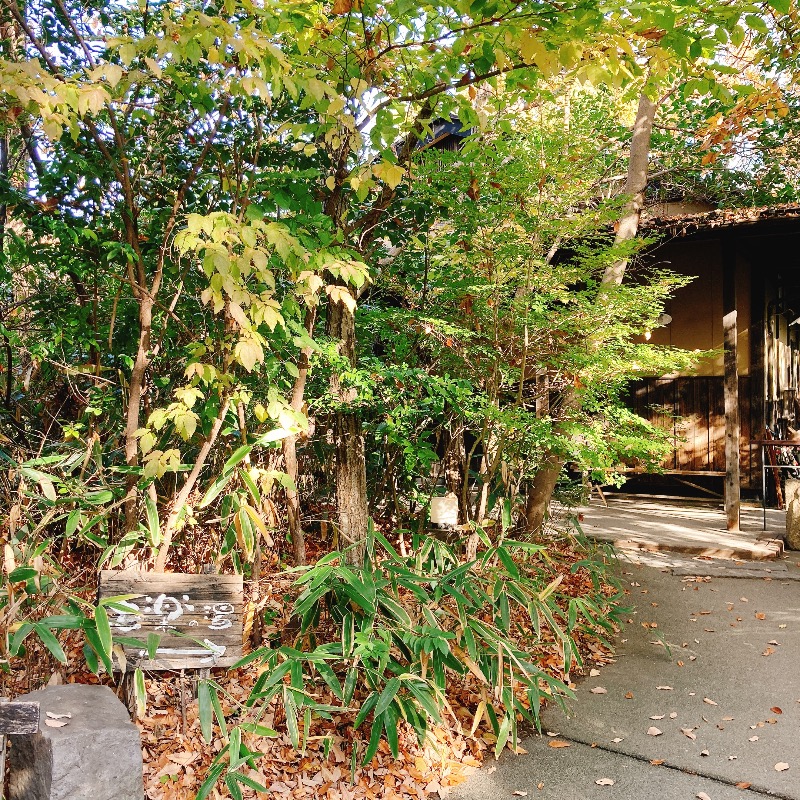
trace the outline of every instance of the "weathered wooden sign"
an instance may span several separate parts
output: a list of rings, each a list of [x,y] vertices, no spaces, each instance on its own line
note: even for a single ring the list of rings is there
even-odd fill
[[[157,670],[205,669],[232,665],[242,657],[243,580],[241,575],[149,573],[134,571],[104,571],[100,572],[98,599],[125,597],[107,608],[112,634],[146,643],[151,634],[159,637],[151,660],[148,648],[124,645],[123,650],[127,668]],[[122,667],[115,653],[115,666]]]

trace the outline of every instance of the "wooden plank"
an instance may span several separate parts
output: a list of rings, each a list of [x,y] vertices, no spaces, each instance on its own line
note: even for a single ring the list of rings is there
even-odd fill
[[[725,472],[725,425],[723,379],[719,377],[710,377],[708,381],[709,393],[709,421],[710,456],[713,471]]]
[[[676,469],[695,469],[695,436],[697,423],[694,396],[693,380],[689,378],[675,378],[676,413],[678,418],[676,422]]]
[[[37,733],[39,729],[39,722],[40,706],[38,702],[30,701],[12,701],[8,702],[0,702],[0,735],[20,735]]]
[[[105,570],[100,573],[98,600],[119,597],[126,598],[120,602],[128,611],[107,607],[113,635],[136,639],[142,646],[124,645],[123,649],[128,668],[139,667],[150,670],[205,669],[232,665],[241,658],[244,599],[242,576],[209,574],[197,575]],[[154,659],[149,658],[146,643],[150,634],[160,636]],[[115,666],[121,666],[115,653]]]
[[[737,347],[738,333],[736,299],[736,255],[733,242],[730,238],[724,238],[722,245],[723,281],[723,324],[724,372],[725,444],[725,506],[727,526],[728,531],[738,531],[740,523],[740,433]]]
[[[692,470],[712,470],[713,466],[709,447],[710,441],[709,381],[707,377],[697,377],[694,381],[696,412],[698,416],[698,423],[696,428],[695,445],[696,454]]]

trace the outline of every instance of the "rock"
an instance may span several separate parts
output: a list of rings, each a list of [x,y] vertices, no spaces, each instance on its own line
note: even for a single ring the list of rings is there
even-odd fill
[[[800,480],[794,479],[787,479],[785,483],[786,517],[786,544],[789,549],[794,550],[800,550]]]
[[[100,686],[69,684],[49,687],[18,698],[40,702],[39,732],[29,736],[11,736],[9,800],[144,800],[141,743],[138,729],[130,720],[127,709],[109,688]]]

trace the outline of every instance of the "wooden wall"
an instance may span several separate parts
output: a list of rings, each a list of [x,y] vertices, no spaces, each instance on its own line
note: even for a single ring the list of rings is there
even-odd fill
[[[634,383],[629,390],[629,403],[632,410],[655,425],[671,432],[674,445],[671,457],[661,465],[667,470],[682,472],[725,472],[724,446],[725,424],[723,390],[723,378],[719,376],[688,376],[673,378],[647,378]],[[761,438],[761,423],[757,420],[759,404],[752,395],[753,382],[749,376],[739,376],[740,426],[740,467],[742,488],[759,489],[761,484],[759,447],[751,441]]]

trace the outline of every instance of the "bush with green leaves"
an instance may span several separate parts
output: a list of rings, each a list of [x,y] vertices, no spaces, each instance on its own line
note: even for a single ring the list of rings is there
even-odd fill
[[[573,565],[572,571],[586,570],[583,585],[592,589],[572,598],[562,590],[564,564],[543,545],[506,539],[502,530],[494,543],[485,529],[472,527],[483,545],[476,560],[464,563],[460,544],[450,544],[432,536],[413,535],[409,554],[403,555],[371,525],[365,564],[359,569],[348,566],[343,552],[332,552],[304,571],[296,583],[298,594],[287,630],[294,631],[294,640],[274,648],[264,647],[244,657],[237,666],[258,665],[260,673],[246,702],[247,726],[258,725],[275,702],[284,708],[288,737],[296,748],[304,747],[315,717],[329,719],[333,713],[352,712],[356,729],[369,722],[370,732],[360,762],[369,764],[384,736],[393,755],[398,757],[400,722],[407,722],[422,744],[431,723],[442,724],[451,713],[447,693],[453,682],[470,678],[476,681],[481,700],[475,711],[473,733],[485,718],[496,738],[496,755],[508,744],[516,747],[519,720],[539,728],[541,703],[547,697],[562,705],[572,695],[567,684],[571,668],[582,663],[577,641],[579,630],[601,637],[612,632],[620,614],[620,592],[608,593],[604,562],[593,554]],[[225,726],[215,686],[209,683],[201,688],[200,707],[204,735],[210,739],[214,708],[219,725]],[[555,642],[563,657],[564,680],[542,668],[539,656],[542,645]],[[214,775],[223,775],[225,755],[219,755]]]

